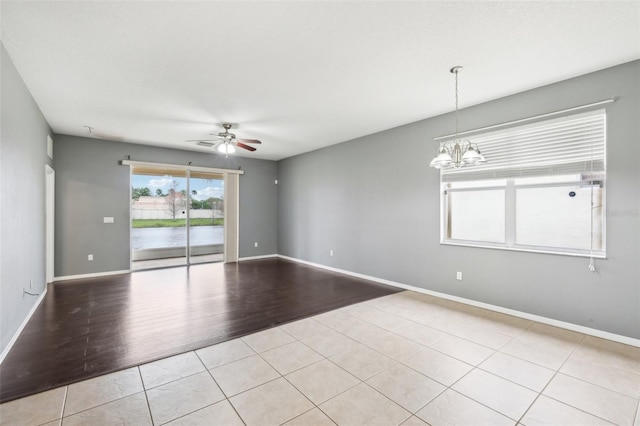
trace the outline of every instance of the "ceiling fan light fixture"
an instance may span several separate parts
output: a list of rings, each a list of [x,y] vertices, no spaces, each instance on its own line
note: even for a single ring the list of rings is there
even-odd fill
[[[220,152],[228,155],[229,154],[233,154],[235,151],[235,147],[231,144],[227,142],[223,142],[225,143],[220,144],[217,149]]]
[[[187,140],[184,142],[192,143],[196,142],[196,145],[211,148],[227,156],[236,152],[236,148],[240,148],[244,150],[252,152],[256,151],[256,148],[252,145],[257,144],[259,145],[263,143],[256,139],[237,139],[235,134],[229,132],[232,126],[230,123],[223,123],[224,132],[215,134],[213,133],[209,133],[217,139],[197,139]]]

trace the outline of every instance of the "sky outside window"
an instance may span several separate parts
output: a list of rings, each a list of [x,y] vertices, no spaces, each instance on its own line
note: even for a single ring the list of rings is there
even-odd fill
[[[186,178],[182,177],[174,177],[166,175],[134,175],[132,177],[132,186],[135,188],[142,188],[146,187],[150,189],[150,193],[155,196],[158,188],[166,195],[171,188],[173,180],[178,183],[177,191],[186,190],[187,188]],[[196,195],[192,194],[192,198],[198,200],[205,200],[211,198],[223,198],[224,192],[224,180],[192,178],[190,182],[190,191],[197,191]]]

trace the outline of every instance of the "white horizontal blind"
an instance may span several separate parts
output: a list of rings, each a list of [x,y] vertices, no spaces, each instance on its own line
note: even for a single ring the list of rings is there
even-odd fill
[[[601,172],[605,170],[605,128],[606,118],[605,109],[583,113],[472,136],[468,140],[477,145],[487,160],[487,164],[451,169],[442,169],[442,181],[446,182],[515,177],[572,174],[588,172]]]

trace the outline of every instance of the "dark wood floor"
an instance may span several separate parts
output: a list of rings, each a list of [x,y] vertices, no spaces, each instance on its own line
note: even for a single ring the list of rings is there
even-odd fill
[[[0,367],[0,398],[3,402],[71,383],[217,343],[281,324],[399,291],[395,288],[285,260],[272,258],[231,264],[208,264],[139,272],[114,276],[59,282],[49,286],[46,296]]]

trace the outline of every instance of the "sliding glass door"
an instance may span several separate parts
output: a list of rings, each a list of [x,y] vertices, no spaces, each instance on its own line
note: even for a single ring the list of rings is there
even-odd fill
[[[189,192],[190,200],[188,236],[189,240],[189,264],[222,261],[224,257],[224,174],[195,171],[189,171]]]
[[[136,270],[210,262],[238,262],[238,248],[239,176],[243,171],[139,162],[126,160],[121,163],[131,167],[131,251],[132,269]]]
[[[186,265],[187,261],[186,243],[187,239],[186,230],[188,212],[187,175],[186,170],[172,169],[163,169],[151,167],[133,167],[132,171],[131,214],[131,235],[132,265],[134,270],[168,266]]]

